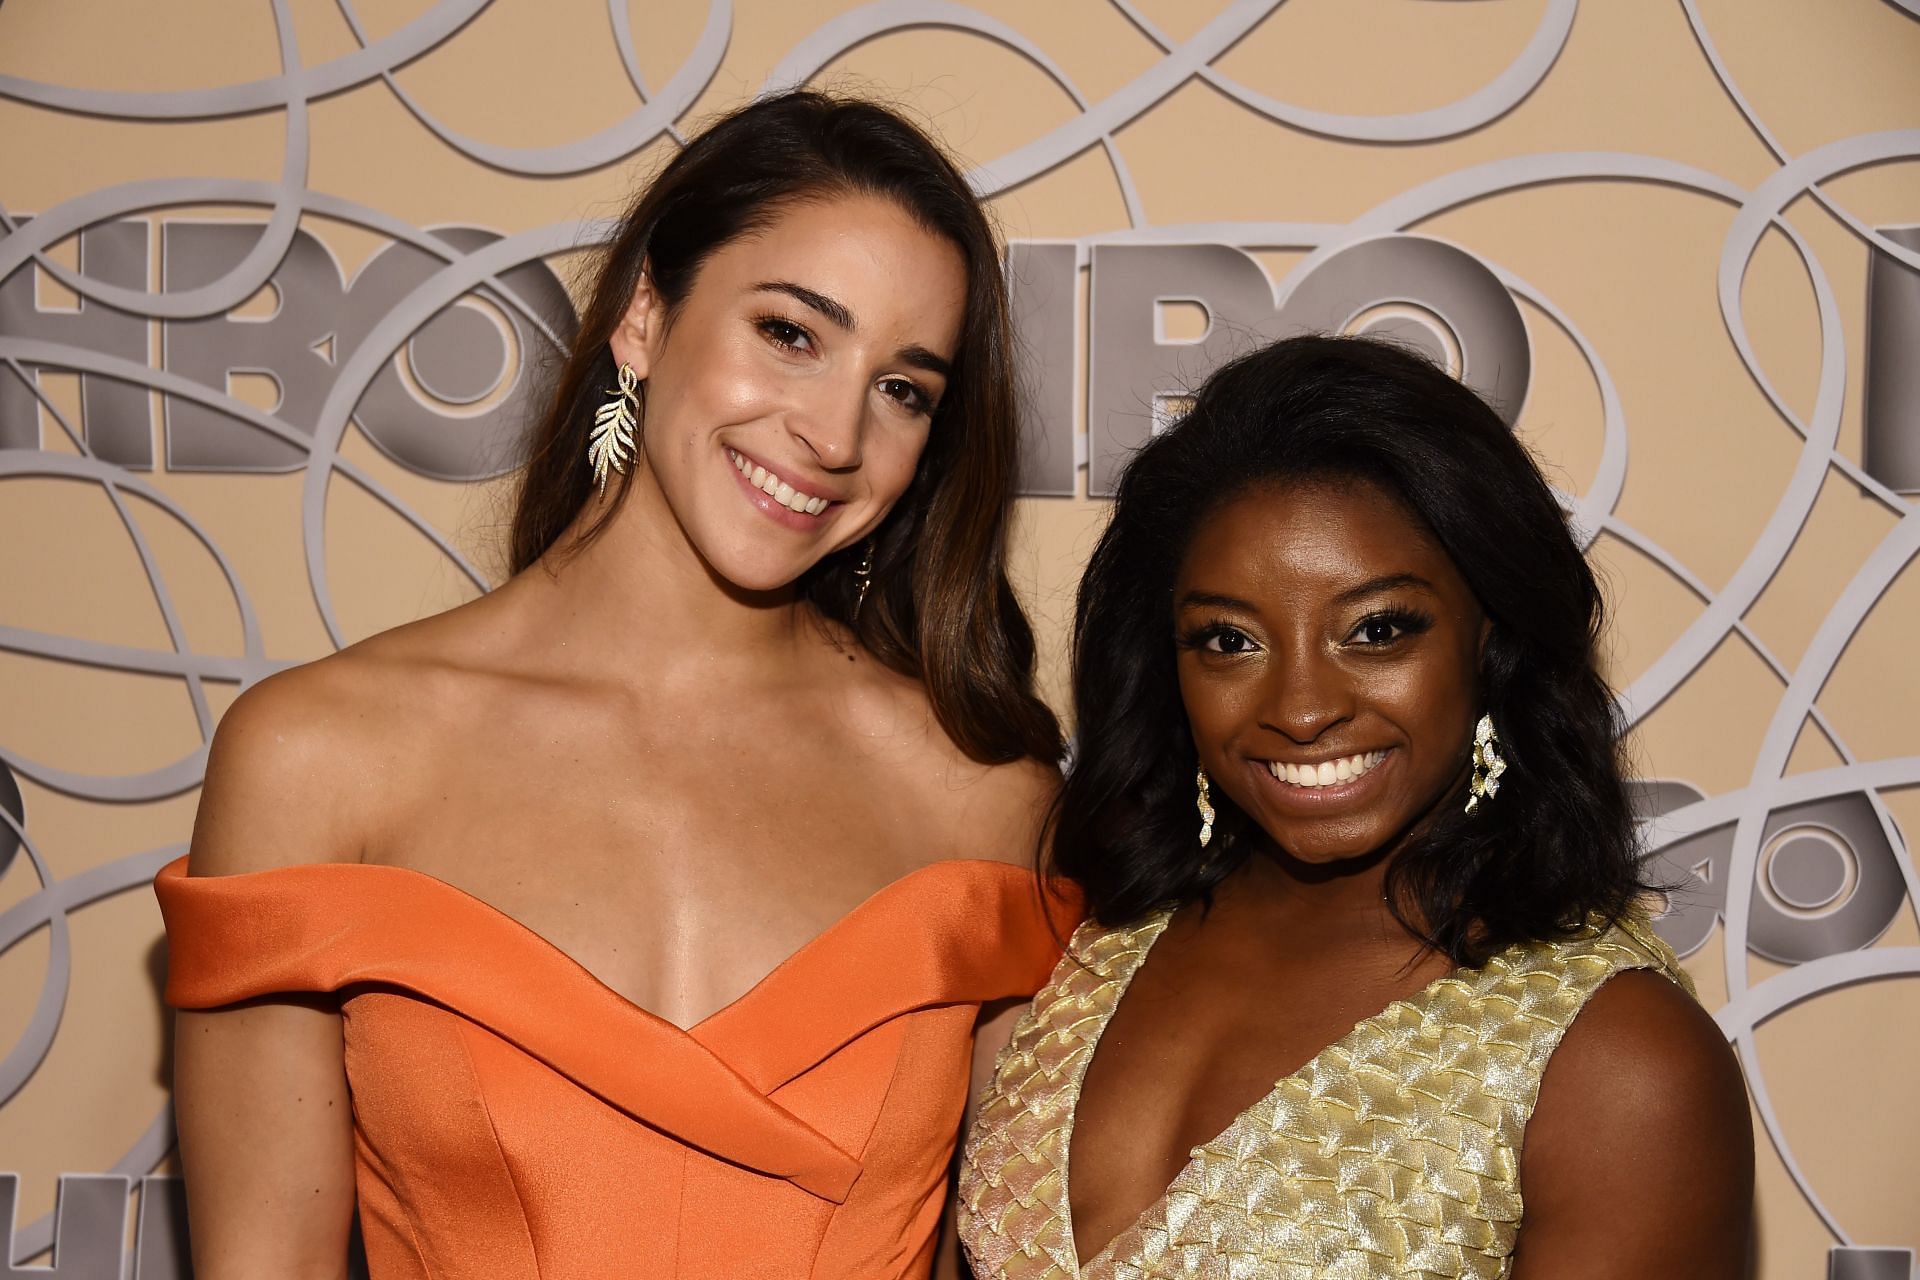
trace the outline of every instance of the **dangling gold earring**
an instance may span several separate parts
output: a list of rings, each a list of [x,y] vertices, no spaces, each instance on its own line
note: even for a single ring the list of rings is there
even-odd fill
[[[854,572],[858,584],[854,617],[858,617],[870,589],[875,549],[875,539],[869,538],[866,544],[863,559]]]
[[[1465,805],[1465,812],[1470,815],[1475,813],[1480,800],[1494,798],[1499,788],[1499,779],[1508,766],[1499,753],[1500,744],[1489,714],[1483,714],[1476,725],[1472,757],[1473,771],[1470,783],[1470,795]]]
[[[610,470],[624,475],[634,453],[634,435],[639,404],[637,392],[638,377],[631,365],[624,362],[619,366],[617,387],[607,392],[609,399],[596,413],[587,456],[599,491],[603,496]]]
[[[1215,811],[1210,801],[1209,779],[1202,765],[1197,772],[1197,809],[1203,819],[1199,835],[1199,844],[1204,849],[1209,843],[1212,835],[1215,816]]]

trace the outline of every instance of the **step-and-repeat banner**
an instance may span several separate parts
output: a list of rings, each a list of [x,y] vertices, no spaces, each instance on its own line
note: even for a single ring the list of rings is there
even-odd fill
[[[1920,882],[1908,844],[1920,820],[1920,1],[1902,0],[684,0],[209,0],[0,2],[0,1245],[0,1274],[115,1280],[184,1278],[154,870],[185,848],[210,733],[239,689],[263,675],[484,591],[501,573],[505,487],[541,360],[572,331],[571,279],[623,200],[708,116],[767,88],[803,82],[883,97],[923,120],[963,157],[1007,234],[1030,412],[1018,563],[1058,702],[1071,591],[1123,459],[1223,356],[1299,328],[1387,332],[1429,351],[1491,397],[1546,464],[1614,600],[1611,667],[1633,735],[1646,837],[1663,875],[1688,886],[1661,921],[1747,1069],[1759,1146],[1758,1277],[1908,1277],[1920,1235]]]

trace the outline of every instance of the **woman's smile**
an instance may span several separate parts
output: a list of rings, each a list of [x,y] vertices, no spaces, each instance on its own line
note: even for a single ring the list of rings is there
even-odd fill
[[[1175,588],[1180,690],[1201,764],[1278,849],[1303,862],[1329,864],[1377,853],[1415,827],[1460,781],[1479,702],[1477,663],[1485,621],[1466,582],[1428,532],[1396,496],[1366,481],[1261,487],[1229,501],[1203,521],[1193,537]]]
[[[615,357],[633,366],[645,380],[640,491],[720,576],[748,591],[786,588],[826,556],[860,542],[878,528],[914,479],[960,341],[968,288],[962,252],[891,200],[871,195],[851,195],[787,208],[763,229],[712,252],[688,295],[673,309],[644,280],[611,346]]]
[[[1250,764],[1255,786],[1261,788],[1271,804],[1314,815],[1371,804],[1383,786],[1390,785],[1393,751],[1389,748],[1299,763],[1276,760],[1252,760]]]
[[[752,457],[730,447],[725,447],[724,451],[729,461],[741,478],[743,492],[754,507],[789,527],[811,530],[819,528],[824,514],[840,503],[835,499],[818,492],[811,482],[801,481],[807,488],[798,486]]]

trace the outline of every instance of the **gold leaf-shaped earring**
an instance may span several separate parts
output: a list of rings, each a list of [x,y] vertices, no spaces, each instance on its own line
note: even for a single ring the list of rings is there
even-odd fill
[[[1202,765],[1197,772],[1197,808],[1202,820],[1199,836],[1199,845],[1204,849],[1209,843],[1212,835],[1215,816],[1215,811],[1210,801],[1209,779]]]
[[[624,475],[634,454],[634,432],[637,424],[638,398],[638,377],[631,365],[623,362],[618,369],[618,386],[607,393],[609,400],[596,413],[587,454],[599,492],[603,495],[610,470]]]
[[[1483,714],[1476,725],[1472,755],[1473,770],[1465,810],[1466,814],[1474,814],[1481,799],[1491,799],[1498,793],[1500,776],[1506,771],[1507,765],[1500,753],[1500,744],[1489,714]]]

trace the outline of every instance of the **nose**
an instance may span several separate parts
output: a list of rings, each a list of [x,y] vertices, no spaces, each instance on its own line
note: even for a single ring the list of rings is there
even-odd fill
[[[811,403],[787,418],[789,432],[809,450],[825,470],[838,471],[852,469],[860,464],[867,417],[867,388],[863,379],[857,386],[820,386]]]
[[[1338,664],[1316,644],[1288,646],[1292,651],[1279,654],[1280,661],[1270,664],[1265,688],[1261,690],[1260,723],[1299,745],[1309,745],[1330,728],[1352,717],[1355,701],[1351,680]]]

